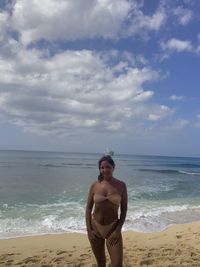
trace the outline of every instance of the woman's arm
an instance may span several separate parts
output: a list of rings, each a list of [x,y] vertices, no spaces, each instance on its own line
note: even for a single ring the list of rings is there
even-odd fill
[[[124,182],[120,182],[122,183],[122,193],[121,198],[122,196],[120,208],[121,213],[120,211],[120,216],[116,229],[117,231],[121,231],[121,229],[125,221],[127,210],[128,197],[127,192],[126,184]]]
[[[87,231],[91,231],[92,230],[91,221],[91,215],[94,203],[93,198],[93,192],[94,186],[96,182],[92,184],[90,188],[87,201],[86,210],[85,216],[86,220],[86,223]]]
[[[128,200],[126,184],[123,182],[121,182],[121,197],[120,213],[120,217],[118,221],[118,223],[115,229],[111,234],[109,237],[109,245],[111,246],[115,245],[118,241],[121,235],[121,229],[125,221],[127,210],[127,206]]]

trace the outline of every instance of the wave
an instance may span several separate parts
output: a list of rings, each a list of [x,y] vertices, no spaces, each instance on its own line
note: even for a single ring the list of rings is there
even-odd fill
[[[167,206],[150,208],[146,208],[136,211],[131,211],[127,217],[126,224],[126,230],[131,230],[129,229],[135,230],[141,232],[158,232],[164,230],[170,226],[172,225],[179,224],[188,223],[200,220],[200,206],[195,206],[183,205],[178,206],[174,205],[176,206]]]
[[[47,163],[45,164],[39,164],[39,166],[44,167],[52,168],[56,167],[54,168],[59,167],[83,167],[87,168],[87,167],[89,168],[97,165],[93,164],[87,163],[82,164],[84,163],[67,163],[53,164]]]
[[[142,168],[140,169],[139,170],[139,171],[150,172],[167,173],[178,173],[178,171],[176,170],[162,169],[152,169]]]
[[[86,229],[84,215],[85,208],[78,202],[68,201],[70,202],[66,202],[38,205],[40,204],[26,204],[11,205],[4,203],[0,209],[0,239],[15,237],[20,236],[61,233],[64,232],[82,232]]]
[[[181,174],[194,175],[200,176],[200,172],[195,172],[183,171],[179,171]]]
[[[167,174],[180,174],[191,175],[195,175],[199,176],[200,174],[200,172],[193,172],[180,170],[164,169],[151,169],[143,168],[145,169],[141,168],[143,169],[139,169],[139,171],[148,172],[153,172]]]
[[[14,218],[12,212],[12,216],[6,217],[1,216],[0,221],[0,239],[10,238],[20,236],[26,236],[46,234],[51,234],[69,232],[79,232],[86,233],[86,228],[84,214],[84,209],[78,211],[79,207],[77,206],[76,212],[70,213],[68,209],[64,210],[61,204],[61,207],[57,207],[48,211],[45,206],[39,207],[47,212],[40,213],[38,209],[39,214],[32,216],[23,216],[16,212],[16,217]],[[127,216],[126,221],[122,230],[134,230],[142,232],[156,232],[164,230],[172,224],[176,224],[190,222],[200,219],[200,206],[178,205],[171,205],[167,206],[149,207],[138,209],[135,207],[130,207]]]
[[[178,164],[174,163],[176,164],[170,163],[172,164],[163,164],[166,166],[171,167],[186,168],[200,168],[200,164],[188,163],[176,163]]]
[[[81,220],[74,217],[64,218],[60,218],[56,215],[55,214],[53,215],[49,215],[42,218],[38,218],[34,220],[22,218],[23,217],[17,218],[10,218],[0,219],[0,239],[10,238],[22,236],[29,236],[36,235],[51,234],[69,232],[86,232],[86,229],[84,217],[83,215]]]

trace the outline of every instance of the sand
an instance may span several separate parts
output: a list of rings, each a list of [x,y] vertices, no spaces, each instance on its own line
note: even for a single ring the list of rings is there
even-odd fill
[[[163,232],[155,233],[141,233],[129,231],[127,232],[123,232],[124,248],[124,267],[137,267],[141,266],[164,267],[177,267],[181,266],[194,267],[200,267],[200,222],[195,222],[190,224],[179,225],[173,226]],[[23,266],[52,267],[56,266],[81,267],[95,267],[96,265],[89,243],[85,234],[68,233],[66,234],[37,236],[33,237],[24,237],[4,240],[0,240],[0,266]],[[108,261],[107,266],[109,266],[109,259],[107,254]]]

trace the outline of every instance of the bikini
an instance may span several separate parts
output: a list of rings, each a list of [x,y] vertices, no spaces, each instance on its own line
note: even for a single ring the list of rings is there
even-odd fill
[[[110,194],[106,196],[99,194],[94,194],[94,197],[93,197],[95,204],[102,202],[106,200],[108,200],[112,203],[119,206],[121,201],[121,195],[117,193],[112,193],[114,194]]]
[[[103,225],[97,222],[93,216],[92,219],[92,226],[94,231],[96,232],[97,236],[104,239],[108,237],[110,233],[114,230],[118,222],[118,219],[114,220],[112,223],[105,225]],[[106,196],[99,194],[94,194],[94,198],[93,196],[94,202],[96,204],[98,204],[106,200],[107,200],[114,204],[115,205],[119,206],[121,201],[121,195],[117,193],[113,193],[115,194],[110,194]]]

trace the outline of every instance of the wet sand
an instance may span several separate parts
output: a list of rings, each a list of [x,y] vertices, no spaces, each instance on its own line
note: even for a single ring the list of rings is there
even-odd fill
[[[191,267],[200,267],[200,222],[195,222],[193,223],[173,226],[163,232],[155,233],[140,233],[131,231],[123,232],[124,248],[124,267],[137,267],[141,266],[164,267],[180,267],[184,266]],[[15,266],[48,267],[66,267],[95,267],[96,265],[86,234],[67,233],[67,234],[37,236],[16,238],[4,240],[0,240],[0,266]],[[107,254],[107,266],[109,266],[109,259]]]

